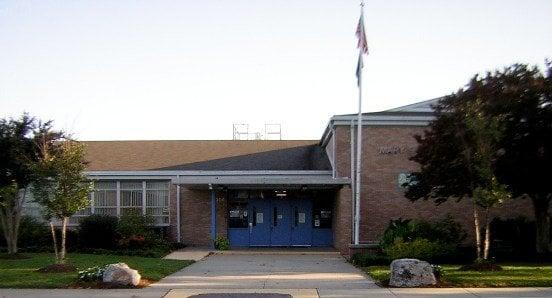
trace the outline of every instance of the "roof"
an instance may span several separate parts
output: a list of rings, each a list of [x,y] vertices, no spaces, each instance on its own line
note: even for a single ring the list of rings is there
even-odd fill
[[[363,116],[376,116],[380,115],[384,116],[388,115],[403,116],[428,115],[433,115],[433,106],[443,97],[438,97],[440,98],[436,98],[415,103],[386,110],[377,112],[362,113]],[[359,114],[344,114],[340,115],[336,115],[333,117],[346,116],[356,116]]]
[[[362,113],[362,122],[363,126],[381,126],[385,127],[394,126],[410,126],[423,127],[428,125],[434,118],[434,111],[433,106],[443,97],[440,97],[399,107],[377,112]],[[331,137],[333,127],[340,125],[350,125],[357,122],[358,114],[342,114],[340,115],[334,115],[330,120],[324,131],[320,141],[321,146],[325,146]]]
[[[331,170],[331,165],[325,151],[318,145],[303,146],[242,155],[200,162],[183,164],[174,166],[165,167],[157,170],[172,170],[223,171],[260,171],[264,170],[279,171],[300,171],[323,170]]]
[[[260,141],[206,140],[158,140],[156,141],[83,141],[86,148],[86,159],[89,163],[87,169],[89,171],[126,171],[147,170],[177,167],[191,167],[215,169],[219,166],[226,168],[237,167],[237,166],[255,168],[262,167],[262,162],[272,166],[293,168],[306,167],[315,167],[320,160],[304,162],[307,164],[300,164],[298,160],[300,156],[316,159],[318,149],[305,147],[317,144],[319,140],[284,140],[280,141],[264,140]],[[298,147],[304,147],[282,152],[275,152],[282,149],[288,149]],[[246,164],[247,159],[249,155],[252,159],[250,165]],[[264,152],[268,153],[265,155],[255,155]]]

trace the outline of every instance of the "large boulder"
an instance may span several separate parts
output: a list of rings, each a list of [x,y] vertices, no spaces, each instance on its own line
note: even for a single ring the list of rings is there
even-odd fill
[[[107,266],[103,274],[102,279],[104,283],[108,283],[116,285],[128,285],[137,286],[141,280],[141,276],[138,271],[130,268],[127,264],[123,263],[114,263],[116,264],[111,264]]]
[[[432,266],[427,262],[414,259],[397,259],[390,264],[391,274],[389,285],[395,287],[418,287],[422,286],[435,285],[437,282]]]

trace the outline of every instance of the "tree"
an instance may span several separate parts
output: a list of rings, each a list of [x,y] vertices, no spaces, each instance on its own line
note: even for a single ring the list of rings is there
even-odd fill
[[[536,252],[542,254],[552,253],[550,211],[552,196],[552,183],[550,183],[550,169],[552,169],[552,65],[548,62],[544,73],[537,67],[530,67],[526,65],[517,64],[495,74],[489,81],[498,92],[491,97],[493,104],[492,113],[501,117],[504,128],[504,136],[501,142],[501,147],[504,153],[497,162],[497,177],[506,184],[512,192],[514,197],[520,199],[530,199],[532,204],[536,223]]]
[[[498,181],[495,172],[497,158],[501,153],[498,145],[503,134],[500,119],[489,117],[486,107],[485,95],[489,92],[488,87],[485,83],[486,78],[475,76],[470,82],[466,88],[444,98],[435,106],[436,112],[436,118],[430,125],[424,136],[415,136],[419,144],[416,153],[411,159],[421,165],[420,171],[411,174],[406,194],[410,200],[431,199],[439,204],[451,199],[459,200],[466,199],[472,199],[477,259],[488,259],[490,244],[490,224],[489,213],[491,209],[510,197],[506,187]],[[485,231],[484,244],[480,233],[482,229],[480,210],[483,210],[483,227]]]
[[[456,122],[461,129],[464,117],[460,114],[453,112],[459,104],[454,102],[453,97],[470,102],[481,101],[477,110],[481,112],[482,120],[496,126],[499,133],[493,141],[495,153],[492,160],[493,175],[487,175],[494,184],[494,194],[500,196],[507,195],[506,188],[517,199],[530,198],[533,207],[537,228],[536,251],[541,254],[550,253],[552,248],[550,236],[550,208],[552,197],[552,184],[549,180],[549,172],[552,167],[552,66],[548,61],[544,73],[537,67],[520,64],[515,64],[500,71],[489,73],[483,78],[474,77],[467,88],[448,98],[450,104],[440,103],[436,108],[438,120],[433,123],[423,137],[417,137],[420,143],[427,143],[425,148],[420,148],[414,159],[422,164],[422,170],[412,176],[414,180],[419,180],[419,184],[410,188],[407,193],[410,198],[433,197],[438,203],[451,195],[461,198],[470,195],[470,173],[467,166],[459,160],[452,163],[454,156],[459,156],[460,148],[464,148],[460,138],[449,128]],[[449,171],[439,164],[439,157],[450,166]],[[433,142],[435,148],[427,147]]]
[[[0,119],[0,152],[2,152],[0,159],[0,220],[6,241],[9,254],[16,254],[18,250],[17,241],[22,209],[28,187],[31,180],[31,169],[36,159],[32,140],[33,130],[35,126],[35,119],[25,114],[19,120],[9,119]]]
[[[90,183],[87,179],[83,172],[87,166],[84,160],[84,146],[77,142],[70,140],[65,140],[61,142],[52,142],[51,134],[48,130],[44,130],[39,139],[43,140],[40,150],[41,156],[36,168],[33,184],[33,193],[36,201],[40,203],[44,208],[46,217],[50,218],[50,223],[52,230],[56,255],[56,261],[61,264],[65,263],[66,251],[66,231],[69,218],[79,211],[87,207],[89,203],[89,194],[92,188]],[[58,219],[62,220],[61,241],[60,247],[58,251],[52,219]]]

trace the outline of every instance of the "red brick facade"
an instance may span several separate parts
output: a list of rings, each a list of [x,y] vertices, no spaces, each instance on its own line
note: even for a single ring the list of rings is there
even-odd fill
[[[453,201],[436,206],[432,201],[425,201],[411,202],[404,197],[404,190],[399,186],[398,177],[400,173],[407,173],[416,170],[418,166],[415,162],[409,161],[409,157],[414,153],[417,144],[413,136],[423,133],[424,127],[409,127],[405,126],[389,127],[370,126],[363,128],[363,148],[361,182],[361,206],[360,243],[377,242],[391,219],[400,218],[439,219],[449,214],[462,224],[469,236],[468,241],[473,237],[472,207],[470,201],[462,201],[458,203]],[[336,131],[336,165],[337,175],[341,177],[350,177],[350,126],[337,126]],[[512,217],[523,216],[531,218],[532,214],[531,202],[527,200],[513,200],[494,211],[494,216],[505,217]]]
[[[399,186],[399,174],[412,172],[419,166],[408,159],[414,152],[417,145],[413,135],[423,133],[424,127],[400,126],[371,126],[363,128],[363,152],[362,167],[360,243],[377,243],[390,220],[400,218],[413,218],[433,220],[440,219],[450,214],[454,219],[461,223],[468,234],[467,242],[473,239],[473,223],[471,202],[467,200],[459,202],[451,201],[437,206],[431,201],[411,202],[404,197],[404,189]],[[181,242],[193,246],[211,246],[211,198],[209,189],[198,189],[182,186],[180,199],[181,229]],[[350,253],[352,226],[352,189],[347,185],[338,190],[334,199],[333,228],[334,247],[346,256]],[[350,126],[335,126],[335,148],[331,155],[335,156],[334,166],[337,177],[350,177]],[[527,200],[512,200],[493,211],[493,217],[512,217],[523,216],[533,218],[531,202]],[[217,209],[217,236],[227,236],[227,201],[225,192],[216,191]],[[176,241],[176,185],[171,187],[171,224],[170,233]]]

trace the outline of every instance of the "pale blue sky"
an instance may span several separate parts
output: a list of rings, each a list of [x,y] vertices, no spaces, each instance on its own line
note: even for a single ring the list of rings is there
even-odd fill
[[[266,122],[281,122],[284,139],[318,139],[331,115],[356,112],[357,92],[354,73],[357,59],[355,31],[359,11],[358,0],[293,0],[97,1],[0,1],[0,117],[16,116],[25,111],[44,119],[54,119],[57,125],[83,140],[122,139],[228,139],[232,137],[232,122],[246,122],[259,127]],[[552,0],[505,1],[366,0],[366,27],[371,54],[365,59],[364,86],[364,111],[376,111],[449,94],[465,84],[473,74],[518,62],[542,65],[546,57],[552,58]]]

